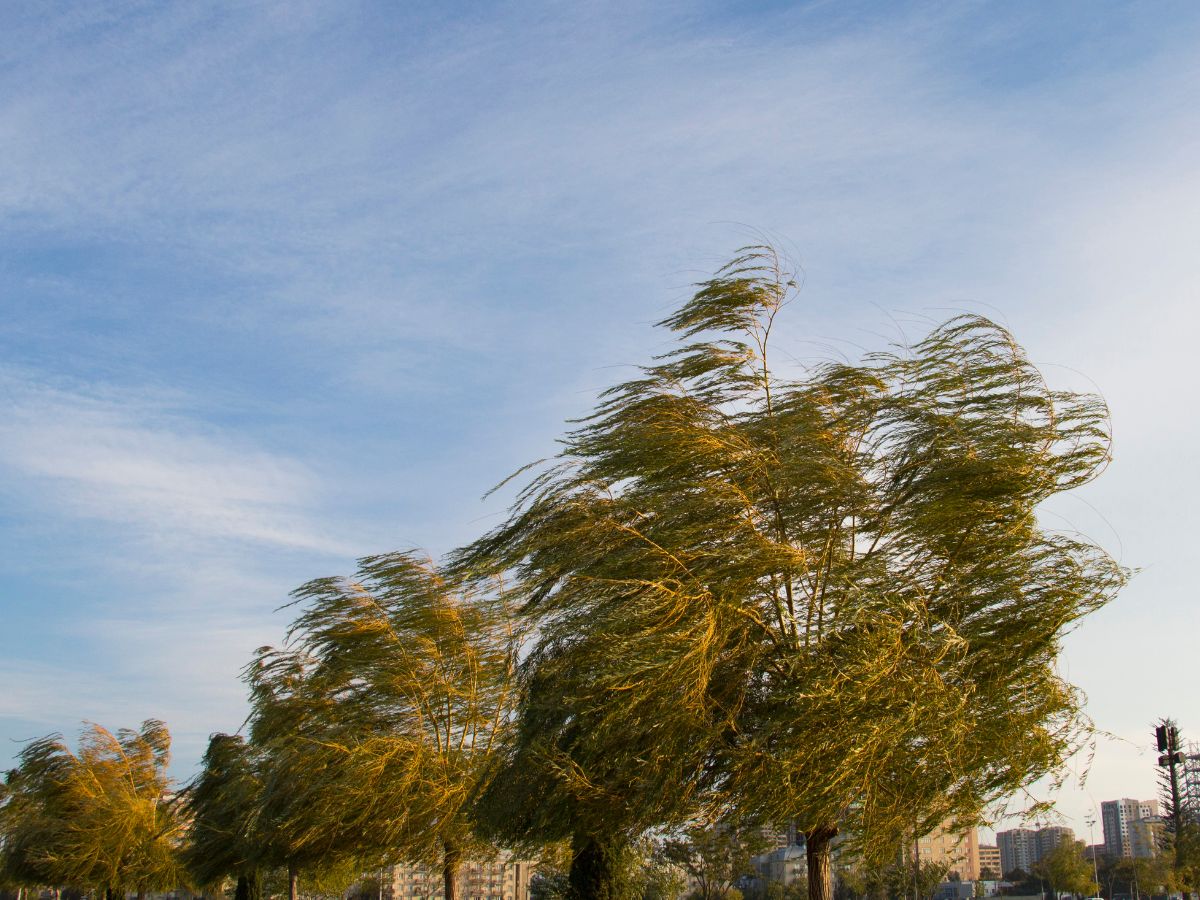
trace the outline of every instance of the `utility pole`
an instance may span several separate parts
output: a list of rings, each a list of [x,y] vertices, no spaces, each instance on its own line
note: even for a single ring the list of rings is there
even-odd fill
[[[1178,783],[1177,767],[1185,762],[1185,755],[1179,746],[1178,728],[1168,719],[1163,719],[1155,730],[1157,748],[1160,754],[1157,761],[1158,766],[1168,768],[1172,800],[1172,818],[1174,838],[1177,846],[1182,836],[1182,813]],[[1177,852],[1173,863],[1176,871],[1180,869],[1180,860]]]
[[[1098,873],[1098,867],[1096,847],[1094,839],[1094,833],[1095,817],[1094,812],[1089,812],[1086,819],[1086,823],[1089,829],[1089,840],[1091,844],[1094,870],[1094,877],[1096,885],[1096,892],[1100,893],[1100,883]]]
[[[1185,755],[1179,747],[1178,728],[1168,720],[1164,719],[1156,728],[1156,739],[1159,756],[1157,762],[1160,767],[1168,767],[1172,797],[1172,815],[1174,832],[1177,837],[1182,832],[1182,819],[1178,785],[1177,766],[1185,762]]]

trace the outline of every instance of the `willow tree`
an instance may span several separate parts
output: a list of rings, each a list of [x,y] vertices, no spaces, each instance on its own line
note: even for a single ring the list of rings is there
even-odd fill
[[[374,861],[407,860],[441,865],[446,900],[455,900],[459,865],[475,839],[466,800],[478,788],[499,733],[511,717],[514,642],[503,607],[478,599],[441,575],[435,566],[412,553],[397,553],[363,559],[355,579],[320,579],[304,585],[293,595],[302,608],[283,649],[264,648],[248,672],[253,690],[253,736],[270,754],[269,773],[264,785],[263,814],[285,834],[289,853],[316,858],[356,857]]]
[[[121,730],[114,734],[95,724],[83,732],[76,752],[57,734],[30,742],[20,753],[18,768],[8,775],[0,821],[5,869],[25,883],[99,888],[111,896],[175,888],[187,881],[178,856],[182,827],[171,796],[171,783],[167,774],[170,740],[166,726],[156,720],[147,720],[139,730]]]
[[[506,522],[459,554],[456,565],[481,577],[509,573],[509,598],[537,628],[538,641],[523,670],[526,703],[507,755],[519,786],[483,797],[495,826],[520,838],[574,836],[579,866],[602,864],[604,843],[699,811],[709,819],[794,821],[807,835],[812,900],[830,897],[829,844],[840,828],[869,856],[885,854],[901,836],[954,817],[968,825],[986,805],[1057,769],[1088,732],[1079,694],[1054,667],[1062,636],[1079,618],[1111,599],[1125,575],[1103,552],[1080,537],[1048,531],[1037,515],[1046,499],[1093,479],[1109,460],[1108,410],[1097,397],[1052,390],[1008,331],[981,316],[956,316],[909,347],[868,355],[859,363],[777,367],[771,334],[795,287],[770,248],[748,248],[662,324],[678,335],[679,345],[604,394],[594,412],[566,435],[560,455],[534,471]],[[533,813],[504,814],[523,797],[540,801]],[[583,891],[604,895],[602,870]]]
[[[261,900],[266,840],[258,825],[262,794],[261,757],[242,736],[217,733],[211,736],[199,773],[183,794],[184,810],[190,827],[182,856],[196,883],[203,886],[219,886],[227,877],[236,879],[235,900]]]

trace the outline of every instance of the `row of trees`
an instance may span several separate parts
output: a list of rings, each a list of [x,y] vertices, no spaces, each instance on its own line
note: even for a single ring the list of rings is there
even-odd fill
[[[1077,536],[1047,532],[1037,519],[1042,502],[1093,478],[1109,461],[1108,412],[1099,398],[1051,390],[1007,330],[976,316],[958,316],[911,346],[848,363],[777,366],[770,337],[796,286],[769,248],[751,248],[732,261],[665,322],[680,344],[604,394],[596,409],[563,438],[559,456],[528,469],[507,521],[438,564],[412,551],[366,558],[354,577],[315,580],[294,593],[299,614],[283,646],[261,648],[246,671],[253,706],[247,735],[214,735],[201,773],[184,794],[185,858],[202,884],[236,876],[244,896],[255,896],[264,871],[286,868],[294,899],[300,872],[402,859],[438,862],[451,900],[462,857],[495,844],[526,850],[570,844],[569,890],[580,899],[621,897],[620,859],[644,833],[670,833],[695,822],[794,822],[807,836],[810,898],[831,900],[830,846],[837,834],[866,859],[892,859],[903,836],[953,818],[972,825],[988,804],[1055,770],[1089,733],[1078,693],[1054,667],[1063,633],[1115,594],[1126,575],[1105,553]],[[20,818],[18,796],[38,753],[26,751],[5,805],[5,819]],[[5,860],[21,846],[4,832]]]

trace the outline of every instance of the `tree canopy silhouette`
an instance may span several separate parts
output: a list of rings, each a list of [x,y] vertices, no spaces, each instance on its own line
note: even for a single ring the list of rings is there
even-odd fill
[[[794,821],[808,836],[811,898],[829,900],[828,844],[840,828],[869,856],[894,847],[897,836],[953,818],[970,824],[984,805],[1056,770],[1089,731],[1079,694],[1055,669],[1061,638],[1075,621],[1110,600],[1126,578],[1123,570],[1088,540],[1044,528],[1037,510],[1050,497],[1089,482],[1109,461],[1108,413],[1099,397],[1052,390],[1007,330],[979,315],[956,316],[910,346],[867,355],[861,362],[778,367],[772,332],[796,286],[770,247],[752,247],[739,254],[661,324],[676,334],[680,344],[603,394],[597,408],[565,436],[559,456],[535,467],[505,522],[455,556],[455,569],[481,578],[508,575],[508,599],[536,629],[536,641],[523,666],[520,720],[480,806],[495,833],[517,840],[574,839],[581,885],[603,897],[605,848],[645,829],[694,817]]]

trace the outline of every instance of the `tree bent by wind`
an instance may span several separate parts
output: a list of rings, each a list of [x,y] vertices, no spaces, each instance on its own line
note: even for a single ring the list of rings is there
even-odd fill
[[[175,804],[167,771],[170,754],[170,736],[163,722],[148,719],[138,730],[122,729],[114,733],[96,724],[86,727],[74,751],[59,734],[32,741],[19,754],[17,767],[8,773],[0,790],[0,879],[24,886],[56,885],[95,890],[109,898],[177,888],[187,881],[178,853],[185,829]]]
[[[909,347],[869,355],[859,363],[780,370],[771,336],[796,286],[769,247],[743,251],[662,324],[676,335],[679,345],[604,394],[594,412],[566,435],[560,455],[536,468],[503,524],[456,555],[454,569],[480,580],[506,575],[509,600],[537,632],[521,673],[521,712],[479,806],[493,833],[517,841],[572,839],[577,894],[613,896],[607,865],[614,846],[645,829],[699,818],[793,822],[807,834],[811,900],[829,900],[829,842],[842,830],[867,857],[886,854],[901,836],[955,817],[965,825],[978,820],[985,805],[1056,771],[1089,732],[1080,694],[1054,668],[1062,637],[1079,619],[1112,598],[1127,576],[1102,550],[1079,537],[1047,531],[1037,516],[1041,503],[1091,480],[1109,461],[1108,411],[1099,397],[1052,390],[1009,332],[981,316],[958,316]]]
[[[485,603],[415,553],[400,552],[362,559],[355,578],[318,579],[303,586],[292,595],[301,608],[284,648],[263,648],[246,672],[252,691],[251,737],[270,756],[259,813],[280,837],[285,857],[330,861],[351,858],[363,861],[363,868],[400,861],[430,863],[442,869],[445,900],[456,900],[459,865],[478,845],[467,800],[480,787],[499,736],[512,717],[515,640],[506,610],[491,599]]]

